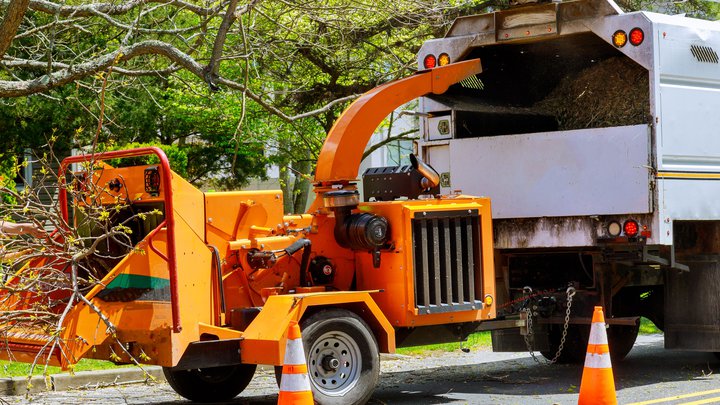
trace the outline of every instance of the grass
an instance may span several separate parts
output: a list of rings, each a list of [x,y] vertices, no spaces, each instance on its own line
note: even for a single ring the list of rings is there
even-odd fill
[[[442,344],[438,344],[401,348],[397,349],[397,353],[401,354],[410,355],[426,354],[430,352],[448,352],[460,350],[461,344],[459,343],[444,343]],[[491,339],[490,332],[484,331],[486,332],[477,332],[472,334],[468,337],[467,341],[462,343],[463,348],[475,349],[480,348],[489,348],[491,345]]]
[[[446,343],[444,344],[438,344],[401,348],[397,349],[397,353],[408,355],[417,355],[428,354],[434,352],[450,352],[460,350],[460,343]],[[469,336],[467,341],[462,343],[462,347],[472,349],[483,348],[487,348],[491,347],[491,339],[490,332],[477,332]],[[640,321],[640,327],[639,334],[647,335],[648,334],[660,334],[663,332],[657,328],[653,322],[646,318],[642,317]]]
[[[640,321],[640,327],[639,334],[645,335],[650,334],[660,334],[663,332],[657,328],[653,322],[646,318],[642,317]]]
[[[4,361],[0,360],[0,378],[17,377],[26,377],[30,372],[30,364],[17,362]],[[89,359],[83,359],[77,363],[73,369],[75,371],[83,371],[107,369],[115,368],[124,366],[118,366],[113,363],[108,361]],[[56,374],[64,372],[58,367],[50,366],[46,369],[48,374]],[[43,374],[44,368],[42,365],[37,365],[33,371],[33,375],[39,375]]]

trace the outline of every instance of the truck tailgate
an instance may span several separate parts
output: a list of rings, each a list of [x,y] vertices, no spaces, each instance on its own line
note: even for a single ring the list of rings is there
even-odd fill
[[[518,218],[647,213],[652,211],[651,178],[649,147],[650,143],[650,127],[646,125],[629,126],[453,140],[449,145],[430,146],[428,150],[429,161],[440,173],[449,170],[451,185],[443,191],[460,190],[466,194],[488,196],[493,200],[493,218]]]

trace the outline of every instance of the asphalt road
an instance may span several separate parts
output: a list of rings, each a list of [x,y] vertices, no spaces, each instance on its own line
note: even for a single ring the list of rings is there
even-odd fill
[[[381,382],[369,404],[576,404],[582,372],[582,366],[536,364],[528,354],[521,353],[511,354],[493,353],[481,350],[468,353],[457,352],[425,357],[392,356],[382,362]],[[641,336],[626,360],[613,365],[618,402],[622,404],[648,405],[653,404],[693,404],[720,403],[720,373],[720,361],[712,354],[662,350],[662,336]],[[36,395],[29,399],[21,397],[7,397],[2,399],[8,403],[65,404],[179,404],[188,403],[175,394],[167,384],[121,386],[94,390],[55,392]],[[271,371],[265,370],[257,373],[252,383],[232,404],[275,404],[277,400],[277,388]]]

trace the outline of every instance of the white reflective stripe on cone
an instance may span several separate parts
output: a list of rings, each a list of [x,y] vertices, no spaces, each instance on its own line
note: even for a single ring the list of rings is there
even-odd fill
[[[309,391],[311,390],[309,378],[307,374],[303,373],[304,374],[282,374],[280,386],[280,391],[291,392],[296,392]]]
[[[603,323],[592,323],[591,330],[588,344],[608,344],[607,333],[606,335],[605,326]]]
[[[587,353],[586,356],[584,367],[589,368],[607,368],[607,369],[611,368],[611,361],[610,354],[608,353],[599,354]]]
[[[283,364],[288,365],[297,365],[306,364],[305,356],[302,344],[302,338],[297,338],[299,339],[287,340],[285,355]]]

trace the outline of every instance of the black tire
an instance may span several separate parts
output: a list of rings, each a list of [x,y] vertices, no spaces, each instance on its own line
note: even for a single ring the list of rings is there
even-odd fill
[[[612,362],[622,361],[627,356],[633,347],[639,332],[639,322],[638,325],[630,326],[626,326],[614,325],[607,329],[609,346]]]
[[[257,366],[253,364],[241,364],[241,365],[194,369],[187,370],[163,367],[164,374],[169,384],[177,393],[185,398],[195,402],[214,402],[230,400],[244,390],[253,378]]]
[[[560,364],[582,364],[585,360],[590,329],[590,325],[569,325],[566,339],[560,356],[556,362]],[[631,326],[626,326],[614,325],[607,329],[608,342],[612,361],[620,361],[624,359],[633,347],[639,331],[639,325]],[[552,325],[549,334],[549,350],[540,352],[546,359],[551,360],[555,355],[560,342],[562,331],[562,326],[558,325]]]
[[[584,362],[587,350],[587,345],[589,334],[589,326],[583,325],[572,324],[568,326],[566,338],[560,355],[557,360],[557,364],[581,364]],[[549,325],[549,351],[541,351],[541,353],[546,359],[551,360],[555,357],[562,338],[563,325]]]
[[[370,399],[378,382],[380,369],[378,344],[370,329],[362,319],[350,311],[339,309],[325,309],[311,315],[301,322],[302,338],[308,364],[308,372],[315,403],[322,405],[363,405]],[[282,374],[282,367],[275,367],[276,378],[279,384]],[[327,364],[333,359],[338,359],[340,364],[333,368]]]

